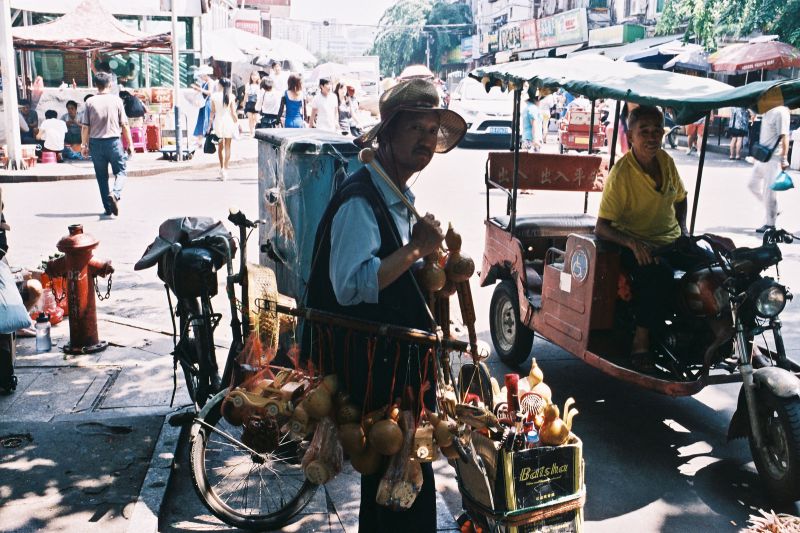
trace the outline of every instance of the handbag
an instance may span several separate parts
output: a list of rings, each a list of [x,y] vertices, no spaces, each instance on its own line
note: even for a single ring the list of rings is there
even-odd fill
[[[755,143],[751,144],[750,149],[750,155],[758,161],[766,163],[770,160],[779,143],[780,143],[784,135],[780,135],[774,144],[771,148],[759,143]]]
[[[203,148],[203,152],[207,154],[212,154],[216,153],[216,145],[220,139],[213,133],[209,133],[205,135],[205,140]]]
[[[774,191],[785,191],[795,187],[794,186],[793,181],[790,175],[786,171],[781,171],[781,173],[776,177],[774,182],[770,185],[770,189]]]

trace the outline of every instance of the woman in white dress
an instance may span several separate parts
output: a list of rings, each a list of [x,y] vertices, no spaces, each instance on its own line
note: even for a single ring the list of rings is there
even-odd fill
[[[231,154],[231,143],[238,126],[238,121],[236,111],[236,103],[231,90],[231,81],[227,78],[221,78],[218,83],[219,90],[212,95],[211,99],[212,105],[210,119],[213,129],[213,133],[219,138],[218,153],[220,168],[220,180],[226,180],[228,167]]]

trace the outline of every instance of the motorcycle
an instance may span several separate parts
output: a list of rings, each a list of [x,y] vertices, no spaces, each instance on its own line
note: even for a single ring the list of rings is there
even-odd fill
[[[675,284],[672,316],[654,336],[656,352],[659,356],[659,370],[678,380],[693,381],[708,373],[712,367],[727,367],[731,372],[740,374],[742,381],[738,404],[728,430],[728,439],[747,437],[755,463],[773,497],[781,501],[800,500],[800,381],[797,377],[798,365],[787,358],[781,331],[780,315],[792,297],[791,292],[777,280],[765,274],[771,267],[777,268],[783,257],[778,244],[793,242],[794,236],[782,229],[769,229],[764,233],[762,245],[755,248],[742,247],[736,248],[714,236],[708,234],[680,239],[673,244],[656,251],[656,255],[675,250],[691,253],[694,243],[705,242],[713,253],[712,257],[684,274]],[[755,345],[754,339],[772,331],[774,352]]]

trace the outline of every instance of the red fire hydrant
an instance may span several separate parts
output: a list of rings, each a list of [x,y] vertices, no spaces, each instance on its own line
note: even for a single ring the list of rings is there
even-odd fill
[[[84,233],[81,223],[68,226],[69,235],[63,237],[57,244],[58,251],[64,252],[64,256],[48,262],[45,272],[52,277],[62,277],[66,279],[70,335],[70,342],[64,347],[64,351],[69,354],[95,353],[104,350],[107,346],[107,342],[98,340],[95,294],[95,276],[109,276],[114,272],[110,261],[102,261],[93,257],[93,250],[99,245],[99,241],[91,235]]]

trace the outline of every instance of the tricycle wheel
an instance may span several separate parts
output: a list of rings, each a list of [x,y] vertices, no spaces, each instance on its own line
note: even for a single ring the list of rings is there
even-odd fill
[[[521,323],[518,298],[515,284],[506,279],[496,286],[492,298],[490,308],[490,329],[492,341],[496,352],[501,360],[509,366],[517,366],[526,361],[531,351],[535,333],[525,325]]]
[[[781,398],[763,389],[758,396],[759,402],[758,409],[762,435],[764,439],[764,446],[759,449],[755,444],[751,431],[749,437],[750,448],[758,472],[774,501],[781,503],[800,500],[800,401],[797,397]]]

